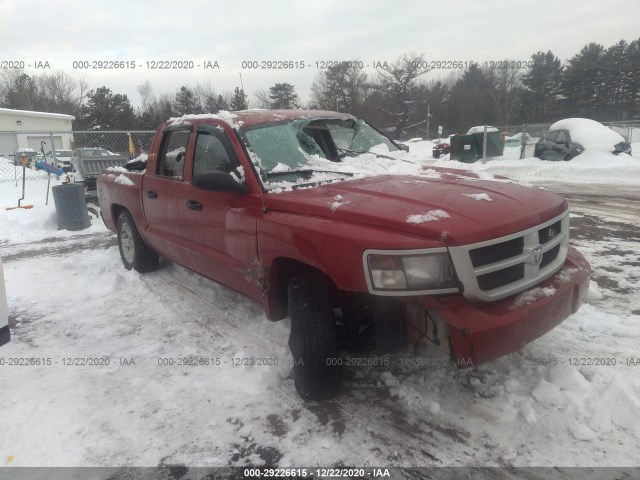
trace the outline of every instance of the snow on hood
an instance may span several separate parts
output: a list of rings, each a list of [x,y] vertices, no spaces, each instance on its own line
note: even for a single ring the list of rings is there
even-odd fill
[[[541,223],[566,211],[566,202],[561,197],[546,191],[524,187],[516,184],[483,180],[460,171],[459,175],[450,170],[442,169],[432,169],[432,178],[397,175],[391,175],[332,183],[309,189],[300,189],[264,196],[266,209],[333,219],[350,223],[359,223],[408,233],[453,245],[473,243],[502,236],[505,231],[521,231]],[[478,195],[486,196],[493,201],[478,201]],[[492,219],[489,226],[487,218]]]
[[[572,141],[580,144],[586,149],[597,150],[611,152],[616,144],[625,141],[624,137],[598,122],[593,120],[582,118],[567,118],[559,121],[550,126],[550,130],[568,130]]]

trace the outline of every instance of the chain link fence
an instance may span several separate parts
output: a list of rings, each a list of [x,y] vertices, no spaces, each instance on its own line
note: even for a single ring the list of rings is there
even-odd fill
[[[89,131],[57,132],[14,132],[0,132],[0,189],[3,182],[12,182],[16,184],[22,180],[23,170],[21,159],[26,160],[25,176],[27,180],[47,177],[47,172],[36,168],[37,162],[44,161],[61,169],[68,170],[71,166],[73,151],[78,148],[100,148],[115,154],[129,155],[130,148],[129,135],[133,146],[135,156],[149,151],[155,131]]]

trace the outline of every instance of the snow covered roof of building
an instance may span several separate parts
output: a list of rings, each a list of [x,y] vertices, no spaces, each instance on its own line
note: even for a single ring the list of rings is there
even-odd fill
[[[0,108],[0,115],[17,115],[24,116],[45,117],[55,119],[73,120],[76,118],[74,116],[65,114],[44,112],[32,111],[19,110],[4,108]]]

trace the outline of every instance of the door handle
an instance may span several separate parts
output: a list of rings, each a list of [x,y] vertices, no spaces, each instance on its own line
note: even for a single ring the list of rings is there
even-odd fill
[[[151,199],[155,199],[159,197],[158,196],[157,192],[153,191],[146,191],[145,194],[146,197]]]
[[[203,208],[203,204],[200,202],[193,200],[187,200],[186,202],[186,206],[191,209],[197,211],[201,211]]]

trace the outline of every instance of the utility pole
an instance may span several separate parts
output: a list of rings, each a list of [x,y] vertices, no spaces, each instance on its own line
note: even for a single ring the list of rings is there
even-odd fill
[[[241,84],[241,88],[244,93],[244,88],[242,78],[241,72],[239,72],[239,75]]]
[[[426,139],[428,142],[429,138],[429,134],[430,116],[430,105],[428,105],[427,120],[427,137]]]
[[[485,164],[486,162],[487,142],[487,126],[485,123],[483,131],[483,150],[482,163]]]

